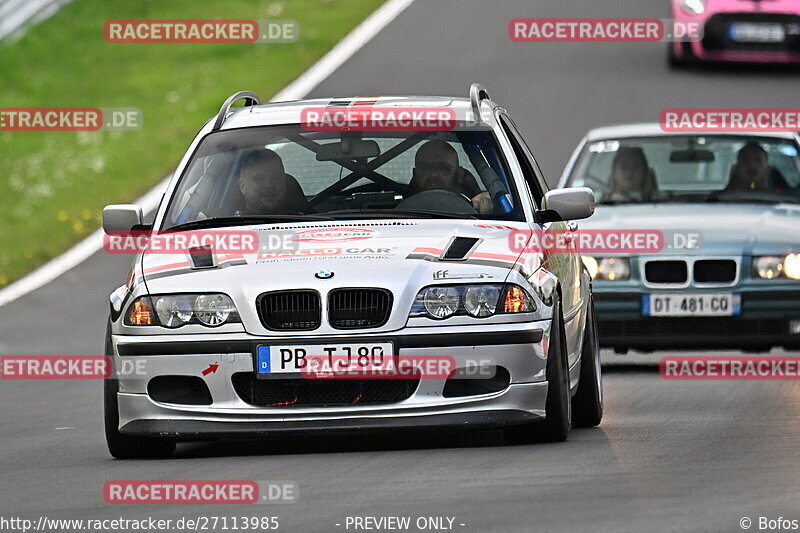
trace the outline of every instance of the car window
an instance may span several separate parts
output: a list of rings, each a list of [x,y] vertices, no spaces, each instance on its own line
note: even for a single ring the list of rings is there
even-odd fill
[[[790,140],[763,137],[694,135],[614,139],[588,142],[580,155],[568,180],[569,187],[589,187],[593,189],[598,203],[628,203],[684,201],[779,202],[800,202],[800,161],[797,144]]]
[[[491,129],[475,127],[435,132],[308,132],[297,126],[239,128],[212,133],[202,140],[187,166],[171,200],[165,221],[165,228],[202,219],[238,216],[335,214],[347,218],[341,211],[382,210],[389,214],[394,210],[462,215],[485,219],[522,220],[518,194]],[[491,201],[478,201],[485,196]]]
[[[511,143],[529,186],[531,192],[534,196],[534,205],[539,206],[548,188],[536,161],[531,151],[527,145],[513,122],[509,116],[502,113],[499,117],[502,126]]]

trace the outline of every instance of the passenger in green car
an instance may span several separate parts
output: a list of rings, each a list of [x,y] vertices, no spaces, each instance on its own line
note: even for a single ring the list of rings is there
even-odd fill
[[[643,149],[639,147],[622,146],[618,149],[612,164],[612,168],[606,189],[601,198],[600,203],[643,203],[663,200],[667,196],[658,189],[654,173],[650,167]]]

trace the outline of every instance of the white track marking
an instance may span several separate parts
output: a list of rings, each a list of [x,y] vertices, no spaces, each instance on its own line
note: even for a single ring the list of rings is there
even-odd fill
[[[272,102],[301,99],[334,72],[409,6],[415,0],[389,0],[368,17],[332,49],[305,72],[272,98]],[[13,301],[51,282],[69,270],[86,260],[102,248],[103,229],[99,229],[67,251],[0,291],[0,307]],[[137,201],[146,213],[155,210],[169,181],[169,176]]]
[[[103,242],[103,229],[98,229],[61,255],[53,259],[0,291],[0,307],[24,295],[45,285],[84,261],[101,249]],[[169,183],[170,175],[135,202],[141,205],[146,213],[156,209],[163,193]]]

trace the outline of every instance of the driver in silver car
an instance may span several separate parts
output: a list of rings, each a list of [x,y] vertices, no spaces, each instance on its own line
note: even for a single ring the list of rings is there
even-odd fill
[[[432,140],[421,146],[415,154],[415,166],[406,196],[408,198],[418,193],[428,190],[448,190],[464,196],[469,200],[478,213],[485,214],[493,212],[494,208],[490,194],[486,191],[482,191],[474,177],[466,170],[459,165],[458,155],[455,149],[445,141],[437,140]]]
[[[243,157],[238,184],[244,203],[244,208],[236,212],[236,216],[247,215],[296,214],[312,211],[303,192],[296,179],[285,172],[282,160],[274,151],[267,149],[262,149],[247,154]]]

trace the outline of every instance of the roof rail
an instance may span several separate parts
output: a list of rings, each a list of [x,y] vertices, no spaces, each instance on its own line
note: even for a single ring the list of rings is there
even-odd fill
[[[480,105],[483,100],[490,100],[491,98],[486,88],[482,85],[478,83],[473,83],[470,88],[470,97],[472,109],[474,116],[474,120],[479,123],[482,122],[480,110]]]
[[[233,103],[241,99],[245,100],[244,107],[255,105],[259,105],[261,103],[259,97],[254,92],[248,91],[241,91],[234,94],[227,99],[222,106],[216,118],[212,131],[216,131],[220,129]]]

